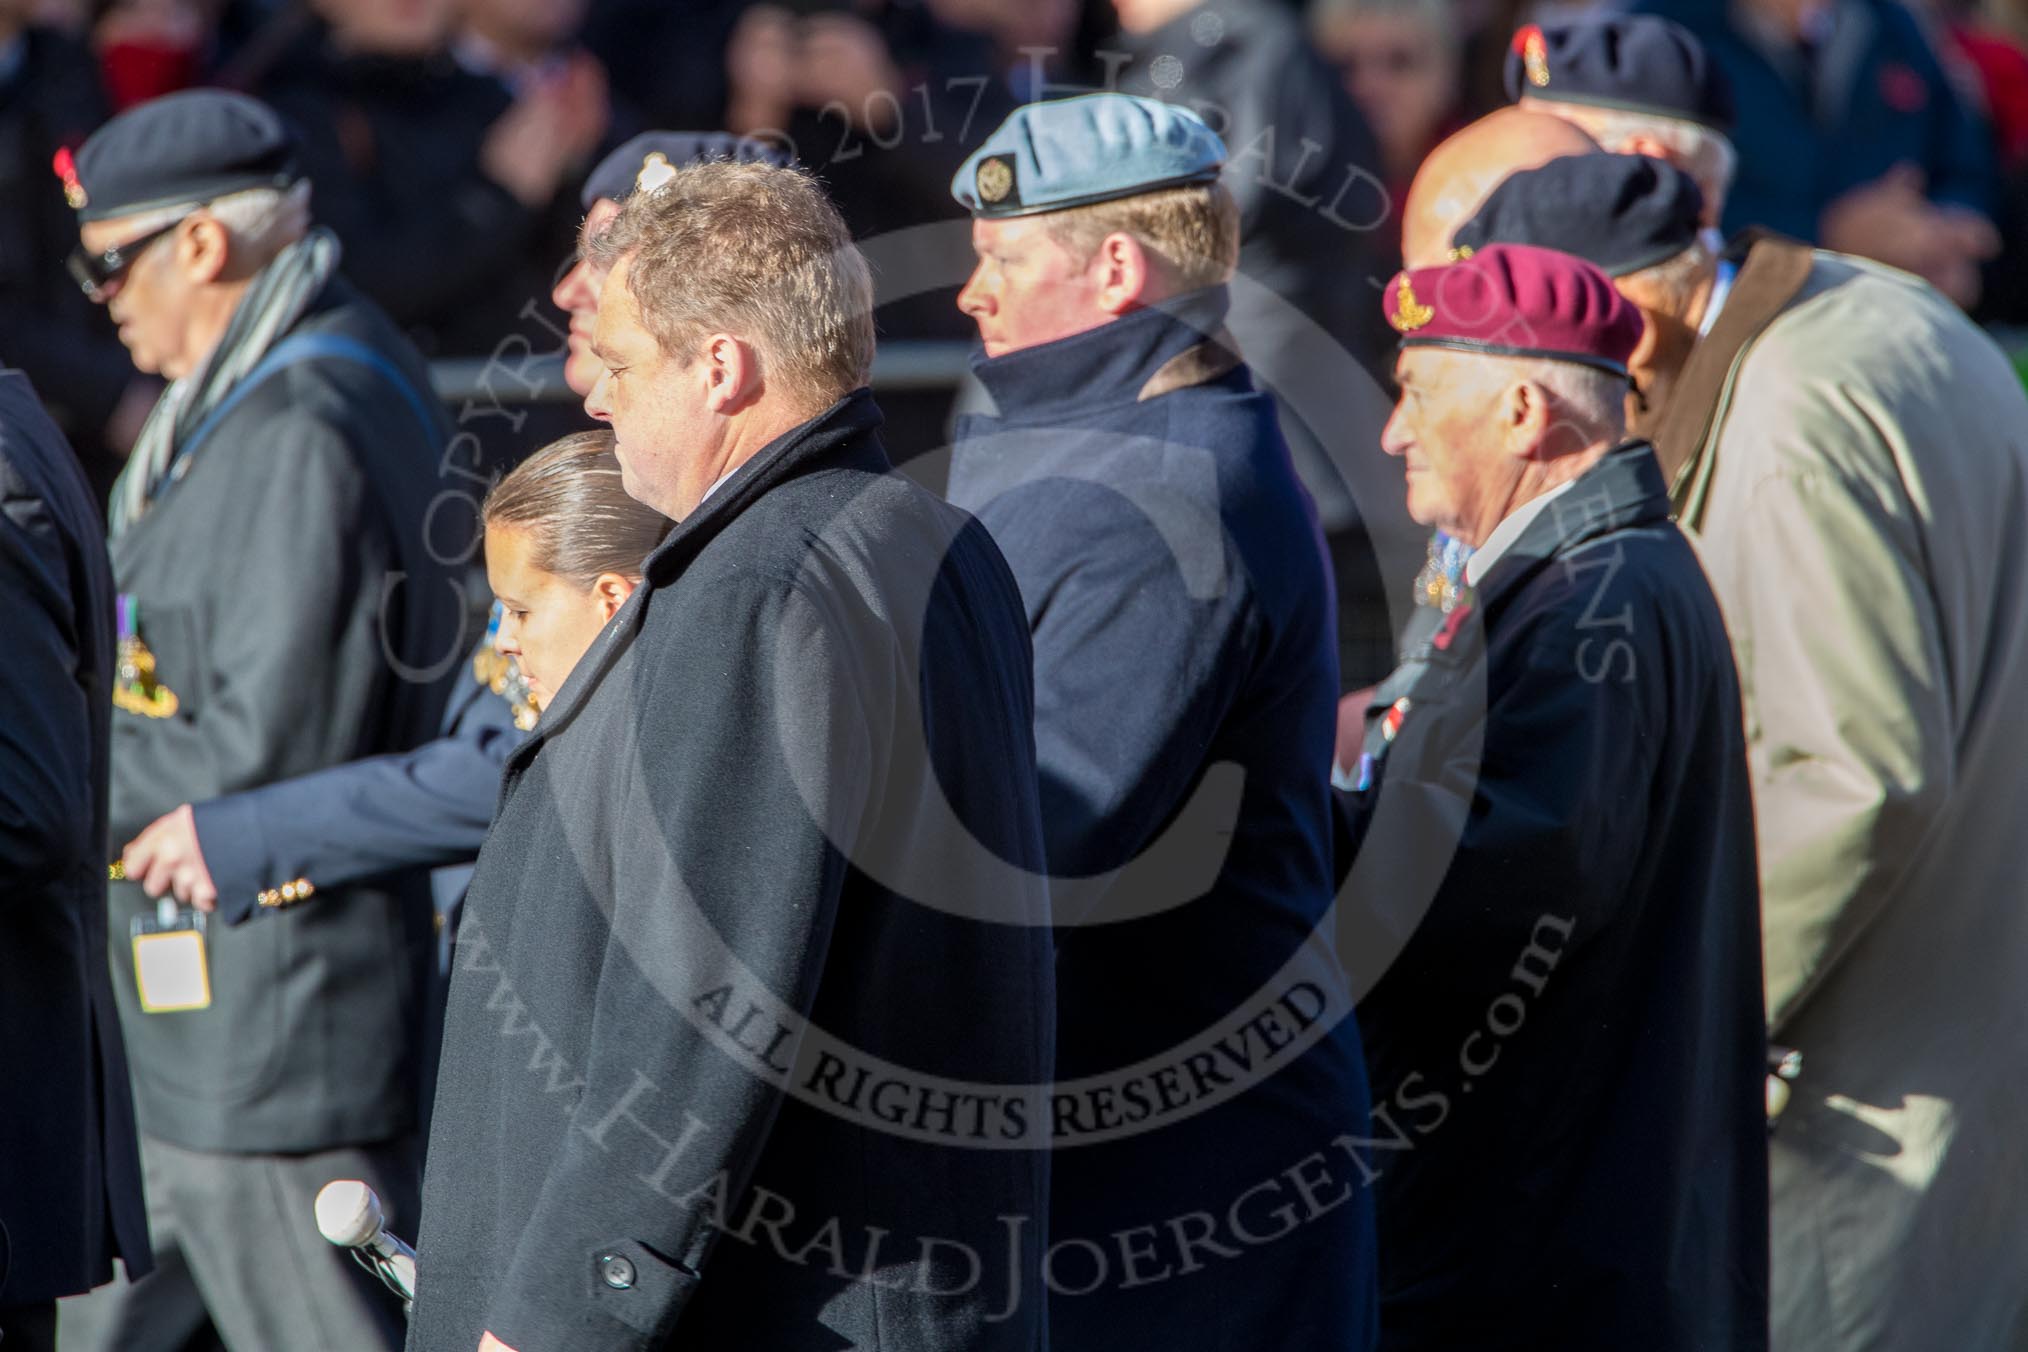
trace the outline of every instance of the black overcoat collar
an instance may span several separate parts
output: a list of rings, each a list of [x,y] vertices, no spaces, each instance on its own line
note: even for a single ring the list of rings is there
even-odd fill
[[[1570,490],[1535,518],[1474,589],[1477,605],[1489,613],[1555,559],[1601,537],[1621,530],[1660,525],[1669,519],[1669,501],[1659,465],[1649,442],[1634,439],[1617,445],[1576,481]]]
[[[508,775],[524,768],[541,744],[575,717],[638,632],[654,591],[673,585],[697,556],[763,495],[798,477],[828,468],[855,468],[879,475],[892,469],[876,433],[884,418],[869,390],[861,387],[814,418],[782,434],[761,449],[672,530],[644,562],[642,583],[612,618],[508,762]]]

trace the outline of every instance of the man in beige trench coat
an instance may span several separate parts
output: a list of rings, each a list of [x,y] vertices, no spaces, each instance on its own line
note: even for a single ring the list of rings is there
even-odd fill
[[[1774,1346],[1784,1352],[2028,1348],[2028,819],[2028,398],[1998,348],[1939,293],[1904,272],[1752,233],[1718,257],[1696,238],[1696,190],[1677,168],[1639,156],[1563,158],[1508,179],[1455,238],[1468,247],[1551,237],[1602,266],[1644,311],[1649,332],[1631,364],[1650,401],[1644,423],[1726,614],[1742,679],[1761,862],[1771,1037],[1803,1052],[1803,1070],[1772,1142]]]

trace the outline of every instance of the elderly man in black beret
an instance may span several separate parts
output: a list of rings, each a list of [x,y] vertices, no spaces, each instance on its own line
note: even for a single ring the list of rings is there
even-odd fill
[[[106,304],[138,368],[170,379],[114,491],[110,519],[119,622],[111,765],[111,843],[118,845],[173,808],[372,753],[405,750],[433,732],[443,703],[442,677],[462,653],[460,588],[424,530],[449,426],[413,349],[339,277],[336,239],[309,226],[309,192],[278,117],[244,96],[199,90],[143,105],[114,120],[84,144],[65,186],[81,226],[72,272],[91,297]],[[313,1195],[334,1176],[368,1179],[406,1221],[414,1214],[417,1020],[432,948],[426,879],[407,873],[339,889],[293,878],[259,898],[278,912],[265,925],[207,929],[168,896],[189,864],[157,857],[111,888],[109,926],[114,980],[133,1076],[159,1271],[80,1310],[76,1347],[173,1348],[207,1312],[231,1347],[358,1351],[397,1343],[399,1313],[308,1225]]]
[[[1472,546],[1465,598],[1416,657],[1414,677],[1371,726],[1355,787],[1341,801],[1357,853],[1341,906],[1343,951],[1372,985],[1358,1006],[1374,1085],[1374,1120],[1361,1141],[1378,1176],[1383,1349],[1531,1348],[1567,1352],[1748,1352],[1766,1348],[1766,1190],[1757,894],[1738,686],[1718,606],[1689,546],[1675,527],[1652,449],[1622,434],[1622,391],[1642,320],[1595,267],[1559,251],[1509,246],[1398,276],[1386,290],[1386,313],[1402,338],[1399,403],[1381,446],[1405,462],[1410,514]]]
[[[1697,0],[1643,0],[1648,13],[1525,26],[1514,34],[1504,71],[1509,98],[1574,121],[1612,152],[1657,155],[1692,173],[1705,196],[1704,225],[1735,232],[1760,225],[1916,272],[1969,308],[1980,293],[1979,265],[2001,246],[1989,218],[1992,167],[1982,128],[1962,107],[1913,15],[1886,0],[1849,0],[1845,4],[1773,6],[1742,32],[1725,17],[1752,8]],[[1791,35],[1791,14],[1823,13],[1823,30]],[[1730,137],[1736,134],[1747,149],[1743,160]]]
[[[1906,274],[1769,235],[1748,235],[1743,251],[1714,259],[1697,244],[1680,171],[1630,156],[1558,161],[1508,180],[1457,237],[1465,244],[1556,241],[1608,265],[1659,336],[1634,358],[1676,514],[1692,535],[1726,612],[1741,668],[1765,910],[1767,1005],[1775,1040],[1802,1052],[1802,1075],[1773,1142],[1774,1316],[1779,1345],[1799,1349],[1997,1346],[2028,1321],[2028,1286],[1994,1275],[2028,1273],[2028,1236],[1994,1200],[2028,1187],[2028,1157],[2018,1127],[2028,1069],[2028,1030],[2015,992],[2028,960],[2028,923],[2019,904],[2028,840],[2012,821],[2028,739],[2028,618],[2019,531],[2028,514],[2028,400],[2000,350],[1940,294]]]
[[[1526,25],[1514,34],[1505,65],[1506,94],[1521,108],[1555,115],[1581,128],[1609,153],[1655,155],[1693,175],[1702,193],[1702,224],[1716,230],[1737,165],[1737,155],[1728,135],[1734,116],[1730,82],[1692,33],[1659,16],[1637,14],[1587,18],[1559,24]]]

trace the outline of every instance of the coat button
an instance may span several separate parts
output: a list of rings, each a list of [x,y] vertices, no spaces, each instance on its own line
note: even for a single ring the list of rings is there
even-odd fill
[[[609,1287],[616,1290],[628,1290],[634,1285],[637,1273],[632,1262],[620,1254],[609,1253],[599,1256],[598,1263],[602,1280]]]

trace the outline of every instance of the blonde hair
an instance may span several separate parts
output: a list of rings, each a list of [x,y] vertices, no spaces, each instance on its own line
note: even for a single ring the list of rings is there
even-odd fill
[[[627,284],[662,350],[677,354],[713,331],[729,331],[755,347],[764,379],[789,395],[792,402],[822,407],[867,382],[874,350],[873,291],[869,268],[837,211],[813,177],[799,170],[752,163],[712,161],[678,167],[658,188],[631,194],[613,222],[590,243],[588,255],[595,266],[609,269],[631,258]]]
[[[532,541],[531,564],[589,590],[600,576],[610,572],[638,582],[643,562],[672,527],[670,520],[625,493],[613,435],[609,428],[571,434],[536,451],[498,482],[485,499],[481,513],[486,527],[511,526],[529,531]]]
[[[1221,183],[1167,188],[1105,202],[1048,213],[1042,217],[1051,238],[1083,264],[1089,262],[1109,234],[1125,233],[1156,257],[1182,290],[1195,290],[1229,281],[1237,265],[1240,240],[1239,210],[1235,199]]]

